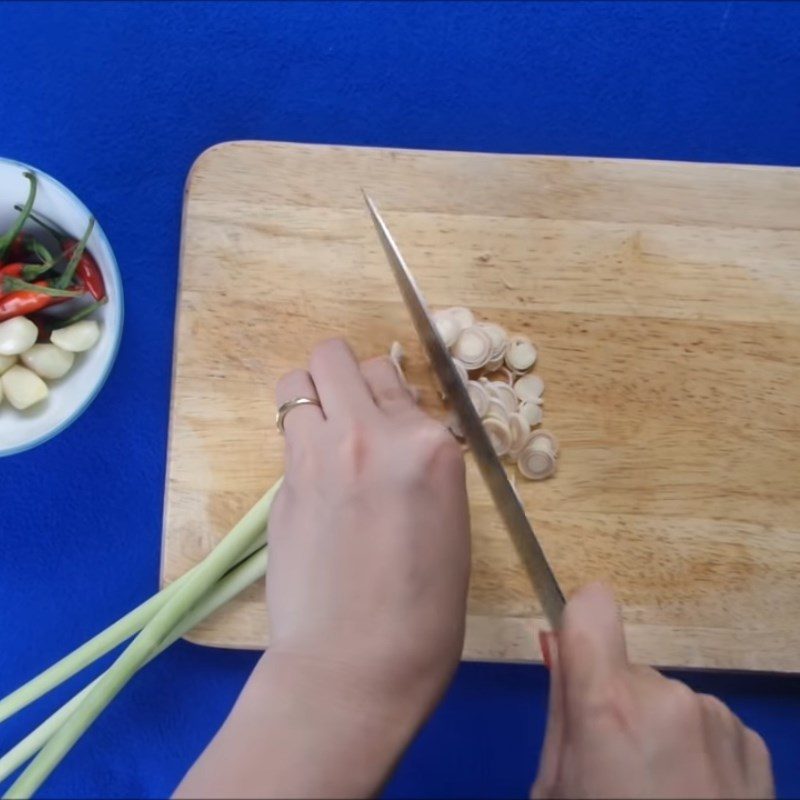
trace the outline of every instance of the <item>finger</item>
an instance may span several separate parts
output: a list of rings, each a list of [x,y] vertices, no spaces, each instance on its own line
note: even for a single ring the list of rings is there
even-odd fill
[[[562,671],[562,663],[559,657],[558,639],[554,633],[542,631],[540,635],[540,642],[542,647],[544,660],[549,670],[550,680],[547,723],[537,777],[531,792],[531,798],[550,797],[557,780],[564,733],[564,701]]]
[[[764,740],[759,734],[751,729],[742,726],[743,730],[745,772],[747,774],[752,796],[757,797],[775,797],[774,779],[770,753]]]
[[[388,414],[407,413],[418,409],[406,386],[401,379],[396,366],[388,357],[378,357],[361,363],[361,371],[378,407]]]
[[[311,353],[309,371],[325,410],[325,415],[328,420],[358,418],[375,412],[375,404],[356,358],[348,344],[343,339],[331,339],[318,344]]]
[[[289,409],[284,417],[283,424],[287,445],[301,437],[311,436],[324,423],[324,414],[319,405],[305,404]],[[278,409],[286,402],[302,397],[315,400],[319,400],[317,392],[311,377],[307,371],[298,369],[288,373],[281,378],[276,387],[276,400]]]
[[[569,600],[565,608],[559,638],[559,651],[563,665],[564,692],[567,713],[571,717],[581,718],[586,705],[608,697],[608,685],[627,672],[628,664],[624,632],[620,615],[611,590],[603,585],[595,583],[583,588]]]
[[[712,757],[712,762],[716,767],[721,780],[730,780],[744,767],[742,730],[743,726],[722,701],[710,694],[698,694],[698,699],[701,704],[705,747]]]

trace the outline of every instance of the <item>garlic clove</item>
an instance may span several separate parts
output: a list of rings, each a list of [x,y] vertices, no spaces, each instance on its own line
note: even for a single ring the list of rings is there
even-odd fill
[[[471,326],[462,331],[453,348],[453,355],[463,363],[467,370],[472,371],[482,368],[487,362],[490,354],[491,344],[488,334],[477,326]]]
[[[484,330],[489,336],[491,342],[490,363],[497,362],[497,366],[502,364],[508,340],[508,336],[505,330],[499,325],[489,322],[481,322],[476,325]]]
[[[489,408],[490,398],[484,386],[477,381],[469,380],[466,385],[467,391],[478,415],[482,418],[487,414]]]
[[[34,345],[38,337],[38,327],[26,317],[20,316],[12,318],[0,323],[0,355],[7,356],[15,356],[24,352]]]
[[[508,414],[514,414],[517,410],[518,404],[518,400],[513,388],[509,385],[505,383],[494,380],[491,384],[494,397],[502,402]]]
[[[60,378],[67,374],[73,365],[75,358],[74,353],[64,350],[53,344],[36,344],[20,356],[22,363],[41,377],[46,379],[55,380]]]
[[[453,347],[461,333],[462,327],[456,319],[448,313],[439,312],[433,319],[436,328],[445,345],[448,349]]]
[[[542,396],[544,389],[544,381],[537,375],[530,374],[520,377],[514,384],[514,391],[521,402],[535,402]]]
[[[100,338],[100,328],[96,320],[82,320],[71,325],[53,331],[51,335],[51,342],[65,350],[72,352],[83,352],[93,347]]]
[[[498,457],[503,457],[508,453],[511,443],[511,433],[508,425],[503,421],[495,417],[490,416],[483,420],[484,428]]]
[[[524,372],[533,366],[537,357],[537,350],[527,337],[518,335],[511,338],[507,345],[505,353],[505,363],[512,371],[520,373]]]
[[[519,408],[519,412],[527,421],[530,427],[534,427],[542,422],[543,415],[542,408],[537,402],[523,402]]]
[[[530,430],[530,426],[526,418],[521,413],[511,413],[508,422],[512,438],[509,450],[509,455],[516,458],[527,443]]]
[[[17,359],[16,355],[4,355],[0,354],[0,376],[8,369],[16,363]]]
[[[461,331],[475,324],[475,318],[473,313],[470,309],[463,307],[452,307],[439,312],[448,315],[455,320]]]
[[[45,399],[48,394],[47,384],[35,373],[22,365],[17,364],[13,366],[4,373],[0,379],[5,394],[12,406],[18,410],[23,410]]]
[[[530,440],[520,453],[517,459],[517,466],[520,472],[523,476],[532,480],[542,480],[550,477],[556,472],[556,458],[549,452],[533,448]]]

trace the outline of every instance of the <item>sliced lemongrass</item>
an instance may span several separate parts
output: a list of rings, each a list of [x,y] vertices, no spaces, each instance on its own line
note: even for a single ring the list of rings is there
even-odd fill
[[[25,317],[17,316],[0,323],[0,356],[14,356],[22,353],[29,349],[35,344],[38,337],[38,328],[34,323]]]
[[[484,330],[488,335],[491,341],[490,362],[498,362],[498,365],[502,363],[508,340],[508,336],[505,330],[499,325],[489,322],[481,322],[476,325]]]
[[[514,384],[514,391],[521,402],[535,402],[542,396],[544,389],[544,382],[538,375],[532,374],[528,374],[518,378]]]
[[[66,327],[55,330],[51,334],[51,342],[65,350],[72,352],[83,352],[92,348],[100,338],[100,327],[96,321],[85,319]]]
[[[397,374],[399,381],[413,399],[416,404],[419,400],[420,393],[418,388],[410,385],[407,380],[402,365],[404,358],[404,351],[400,342],[394,341],[390,348],[389,358],[393,365]]]
[[[490,416],[483,420],[483,425],[497,456],[502,457],[508,453],[511,442],[511,433],[507,424],[503,420]]]
[[[509,415],[508,423],[511,434],[511,443],[508,454],[514,458],[518,456],[527,442],[530,431],[530,426],[526,418],[521,413],[513,413]]]
[[[487,380],[494,382],[500,382],[513,385],[514,375],[508,368],[504,366],[504,362],[502,362],[494,369],[490,369],[490,364],[487,364],[486,370],[487,372]]]
[[[469,309],[465,307],[450,307],[452,308],[445,309],[443,313],[454,319],[462,330],[475,324],[475,318],[473,312]]]
[[[495,418],[507,425],[508,423],[508,413],[503,402],[493,396],[489,401],[489,405],[486,416]]]
[[[51,380],[55,380],[64,376],[72,368],[75,358],[74,353],[64,350],[53,344],[44,343],[36,344],[20,356],[22,363],[42,378]]]
[[[453,358],[453,363],[462,380],[466,384],[470,380],[467,368],[459,359]]]
[[[554,434],[547,430],[542,429],[532,433],[529,439],[529,444],[536,449],[545,450],[551,453],[554,457],[558,457],[559,453],[559,444],[558,440]]]
[[[512,414],[517,411],[518,403],[518,399],[512,387],[504,382],[494,381],[490,384],[493,388],[493,396],[501,402],[502,402],[508,414]]]
[[[531,428],[541,423],[543,416],[541,405],[536,402],[523,402],[519,408],[519,412],[527,421]]]
[[[18,410],[24,410],[44,400],[48,395],[48,389],[41,377],[26,367],[17,364],[13,366],[4,373],[1,378],[4,393],[11,405]]]
[[[490,398],[486,390],[482,384],[477,381],[469,380],[466,385],[467,391],[474,406],[476,411],[480,417],[484,417],[488,411],[490,402]]]
[[[485,366],[485,370],[490,373],[496,371],[503,366],[504,362],[504,357],[502,356],[496,357],[498,358],[488,360]]]
[[[482,368],[487,362],[491,348],[491,341],[487,333],[476,326],[470,326],[462,331],[452,349],[453,355],[461,361],[468,371],[474,371]]]
[[[520,472],[524,477],[533,480],[543,480],[553,475],[556,470],[556,460],[551,452],[544,450],[539,450],[532,446],[532,442],[530,440],[519,454],[517,460],[517,465]]]
[[[511,370],[517,373],[525,372],[533,366],[537,357],[537,350],[527,337],[518,335],[512,337],[509,341],[505,353],[505,363]]]
[[[458,338],[462,328],[457,319],[449,313],[440,312],[435,315],[433,320],[438,332],[447,348],[452,348]]]

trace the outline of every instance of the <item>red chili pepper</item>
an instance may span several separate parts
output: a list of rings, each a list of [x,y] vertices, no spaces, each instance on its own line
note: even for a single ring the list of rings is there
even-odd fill
[[[0,267],[0,321],[4,321],[13,317],[26,316],[79,295],[81,291],[64,291],[60,294],[53,294],[61,290],[54,290],[46,280],[37,281],[32,284],[28,284],[19,278],[26,264],[16,263]],[[17,285],[30,286],[22,289],[12,288]],[[6,288],[10,283],[12,287],[9,292]]]
[[[88,250],[84,250],[75,269],[75,274],[95,300],[102,300],[107,296],[103,277],[97,262]],[[30,212],[30,218],[47,230],[57,239],[63,255],[68,258],[79,244],[78,240],[60,231],[53,226],[47,223],[36,214]]]

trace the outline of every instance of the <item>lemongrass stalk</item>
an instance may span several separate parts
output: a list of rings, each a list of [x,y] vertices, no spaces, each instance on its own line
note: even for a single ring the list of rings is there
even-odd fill
[[[139,632],[174,595],[200,565],[198,564],[100,633],[96,635],[72,652],[0,700],[0,722],[4,721],[119,645]],[[253,516],[252,523],[263,531],[266,525],[268,506],[265,502],[269,492],[247,513]],[[263,536],[245,555],[250,554],[256,546],[262,546],[265,540]]]
[[[154,654],[162,642],[210,588],[237,562],[245,550],[254,544],[263,529],[256,524],[266,511],[268,517],[273,498],[280,486],[280,480],[272,488],[197,567],[175,593],[169,603],[163,606],[91,689],[74,711],[62,724],[7,792],[5,798],[29,798],[42,784],[79,738],[130,679],[133,674]]]
[[[166,649],[178,639],[236,596],[265,575],[267,560],[267,548],[263,545],[219,580],[207,595],[186,615],[166,638],[151,659]],[[101,678],[98,677],[61,707],[10,750],[0,758],[0,781],[4,780],[38,752],[62,724],[80,704]]]

